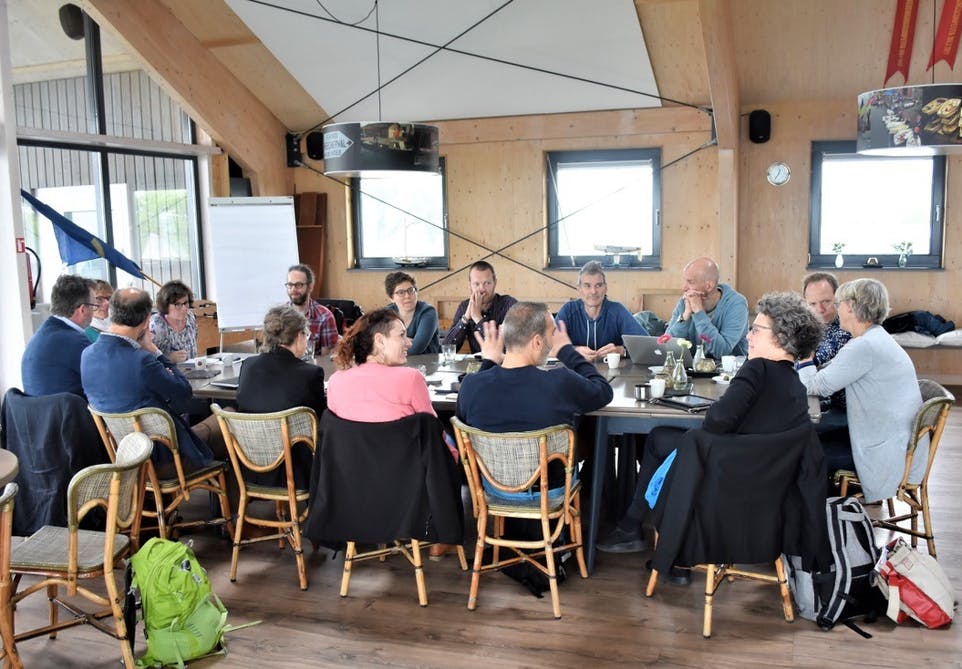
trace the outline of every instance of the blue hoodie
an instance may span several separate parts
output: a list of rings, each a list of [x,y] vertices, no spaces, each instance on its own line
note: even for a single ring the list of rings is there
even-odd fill
[[[612,301],[605,297],[598,316],[595,320],[588,317],[582,300],[568,301],[559,311],[555,321],[564,321],[569,336],[574,346],[587,346],[593,350],[597,350],[609,343],[623,346],[622,334],[648,335],[647,331],[637,322],[629,311],[621,303]]]

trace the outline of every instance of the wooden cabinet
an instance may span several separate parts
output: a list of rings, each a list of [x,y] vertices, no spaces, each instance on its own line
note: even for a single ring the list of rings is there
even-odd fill
[[[306,192],[294,195],[294,202],[296,225],[296,232],[300,262],[309,266],[315,271],[315,281],[312,296],[316,298],[320,296],[323,279],[327,210],[327,193]]]

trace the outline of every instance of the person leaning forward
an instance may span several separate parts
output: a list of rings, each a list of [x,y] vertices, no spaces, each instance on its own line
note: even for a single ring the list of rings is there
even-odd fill
[[[497,281],[495,271],[492,265],[482,260],[471,265],[469,272],[469,298],[461,302],[455,314],[452,325],[443,341],[444,344],[454,344],[459,350],[466,339],[472,353],[481,352],[481,347],[474,334],[483,332],[483,324],[489,322],[499,325],[503,322],[509,308],[518,301],[509,295],[501,295],[495,292]]]

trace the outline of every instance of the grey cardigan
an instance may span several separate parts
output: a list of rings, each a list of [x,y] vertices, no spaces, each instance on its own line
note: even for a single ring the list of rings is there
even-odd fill
[[[817,371],[813,365],[799,369],[799,376],[810,395],[827,396],[841,389],[846,391],[849,434],[854,460],[866,501],[885,499],[894,495],[904,472],[906,449],[916,413],[922,402],[914,366],[908,355],[880,325],[873,325],[861,336],[852,338],[826,366]],[[920,482],[927,463],[927,439],[919,445],[909,478],[910,482]]]

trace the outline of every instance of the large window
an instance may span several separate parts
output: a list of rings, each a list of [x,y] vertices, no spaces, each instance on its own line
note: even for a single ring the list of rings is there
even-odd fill
[[[658,268],[660,264],[660,149],[620,149],[616,150],[548,152],[547,157],[547,225],[549,248],[549,268],[577,268],[590,260],[597,260],[611,268]]]
[[[812,174],[809,267],[834,267],[837,255],[842,254],[845,267],[860,267],[865,264],[897,267],[901,250],[911,248],[906,267],[939,268],[942,262],[945,176],[945,158],[941,156],[899,157],[866,156],[856,154],[854,141],[839,142],[815,142],[812,146]]]
[[[360,177],[351,179],[352,211],[356,259],[355,266],[361,268],[394,269],[400,267],[426,267],[447,268],[447,226],[445,180],[445,162],[441,157],[439,174],[401,174],[389,177]]]

